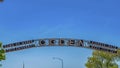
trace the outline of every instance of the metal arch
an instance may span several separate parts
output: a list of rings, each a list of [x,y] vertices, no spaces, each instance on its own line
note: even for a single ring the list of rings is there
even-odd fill
[[[3,44],[3,48],[6,52],[6,53],[15,51],[22,50],[35,47],[50,46],[70,46],[81,47],[90,49],[103,51],[112,53],[117,54],[117,49],[120,49],[116,46],[112,45],[99,42],[88,40],[80,39],[66,38],[45,38],[41,39],[38,39],[30,40],[19,42],[12,43],[4,45]],[[59,45],[61,44],[61,40],[65,41],[64,42],[64,44],[63,45]],[[44,43],[45,41],[45,46],[44,44],[40,44],[42,39],[43,40],[45,40],[41,43]],[[54,40],[55,42],[52,41],[52,45],[51,42],[51,40]]]

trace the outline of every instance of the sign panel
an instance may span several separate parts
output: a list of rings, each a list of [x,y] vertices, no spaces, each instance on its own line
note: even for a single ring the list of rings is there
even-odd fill
[[[92,41],[91,41],[88,43],[95,45],[103,47],[106,47],[114,49],[118,49],[118,47],[111,45],[98,42]]]
[[[76,43],[76,41],[74,40],[68,40],[68,45],[70,46],[74,46]]]
[[[51,39],[49,41],[49,45],[53,45],[51,46],[55,45],[56,41],[57,40]]]
[[[63,39],[59,39],[59,45],[61,46],[65,45],[65,40]]]
[[[25,41],[14,43],[8,44],[3,46],[3,48],[7,51],[5,52],[10,52],[20,50],[29,48],[34,47],[35,47],[36,44],[40,46],[56,46],[54,45],[64,46],[68,45],[69,46],[74,46],[88,48],[98,50],[105,51],[113,53],[117,53],[117,51],[115,51],[119,48],[116,46],[111,45],[98,42],[92,41],[88,41],[75,39],[71,39],[59,38],[60,39],[56,38],[58,39],[52,38],[50,39],[45,39],[31,40]],[[38,42],[39,43],[34,43],[34,42]]]

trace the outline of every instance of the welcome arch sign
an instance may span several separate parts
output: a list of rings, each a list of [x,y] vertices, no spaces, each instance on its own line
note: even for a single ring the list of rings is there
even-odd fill
[[[111,53],[117,54],[117,50],[120,48],[118,47],[117,46],[103,43],[89,40],[78,39],[66,38],[42,38],[44,39],[39,39],[29,40],[17,42],[4,45],[3,46],[4,51],[5,49],[5,53],[9,53],[12,52],[26,49],[31,48],[37,47],[52,46],[68,46],[79,47],[91,49],[96,50],[103,51]]]

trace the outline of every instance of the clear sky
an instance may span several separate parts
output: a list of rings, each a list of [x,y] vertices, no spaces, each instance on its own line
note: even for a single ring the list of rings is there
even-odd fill
[[[0,3],[0,41],[4,44],[20,41],[32,39],[47,38],[51,38],[55,37],[60,38],[58,37],[69,38],[75,38],[79,39],[92,40],[106,43],[115,45],[120,47],[120,0],[6,0],[2,3]],[[34,48],[16,52],[8,53],[5,61],[2,61],[3,65],[3,68],[22,68],[22,64],[24,61],[25,65],[25,68],[61,68],[61,64],[59,60],[53,60],[52,57],[59,57],[63,59],[64,61],[64,68],[85,68],[84,64],[85,64],[86,61],[88,56],[91,56],[92,50],[82,48],[70,47],[44,47],[42,48]]]

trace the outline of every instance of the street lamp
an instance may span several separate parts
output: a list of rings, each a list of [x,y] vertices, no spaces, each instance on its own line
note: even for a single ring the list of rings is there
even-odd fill
[[[62,59],[58,57],[53,57],[53,59],[57,59],[61,61],[62,67],[63,68],[63,59]]]

